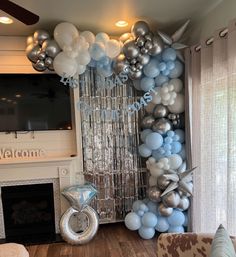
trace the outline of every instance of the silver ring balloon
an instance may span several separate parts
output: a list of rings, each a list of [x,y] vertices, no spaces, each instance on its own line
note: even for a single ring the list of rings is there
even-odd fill
[[[75,209],[71,207],[65,212],[61,218],[60,223],[60,233],[64,240],[70,244],[75,245],[80,245],[88,243],[96,234],[98,229],[99,224],[99,220],[97,212],[91,207],[87,205],[81,210],[80,211]],[[69,222],[72,216],[76,214],[83,214],[81,213],[85,214],[88,220],[88,225],[84,231],[80,233],[77,233],[74,231],[72,229]]]

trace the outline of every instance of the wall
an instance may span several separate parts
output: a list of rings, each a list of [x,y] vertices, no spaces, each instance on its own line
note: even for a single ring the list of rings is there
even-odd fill
[[[212,10],[204,17],[199,17],[194,23],[191,29],[191,33],[189,43],[191,45],[199,43],[201,39],[206,39],[212,36],[215,30],[223,28],[227,26],[230,20],[236,18],[236,1],[234,0],[224,0]]]

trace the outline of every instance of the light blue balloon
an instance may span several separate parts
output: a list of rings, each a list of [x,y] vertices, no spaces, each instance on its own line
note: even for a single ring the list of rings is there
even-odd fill
[[[176,54],[176,50],[172,48],[165,48],[162,53],[162,58],[165,62],[170,61],[175,61],[177,56]]]
[[[159,153],[164,155],[165,153],[165,149],[162,147],[161,147],[158,149]]]
[[[164,62],[160,62],[158,66],[159,70],[162,71],[166,70],[167,66],[168,65]]]
[[[155,203],[151,201],[150,200],[147,204],[148,207],[150,212],[155,213],[153,214],[157,214],[157,203]]]
[[[188,214],[185,212],[184,211],[185,221],[183,225],[185,227],[189,226],[188,225]]]
[[[153,78],[157,77],[160,73],[160,69],[159,71],[158,66],[159,63],[156,59],[152,58],[148,64],[144,66],[143,71],[143,73],[148,77]]]
[[[145,211],[143,212],[148,212],[149,210],[147,205],[143,203],[143,204],[140,205],[140,210]]]
[[[180,129],[176,129],[174,132],[175,134],[179,136],[179,140],[177,140],[181,143],[184,143],[185,139],[185,132],[184,131]]]
[[[96,43],[93,43],[89,49],[90,54],[93,59],[97,61],[98,61],[104,57],[105,56],[105,52],[103,48],[102,48],[100,44],[95,42]]]
[[[167,143],[165,143],[163,147],[165,151],[168,151],[172,149],[172,145],[171,145]]]
[[[148,134],[152,133],[152,130],[150,129],[146,129],[142,131],[140,135],[142,141],[145,142],[145,140]]]
[[[140,209],[140,205],[143,204],[143,201],[139,200],[137,200],[133,202],[132,206],[132,210],[135,212],[136,212]]]
[[[159,232],[165,232],[169,229],[169,225],[166,217],[159,216],[157,222],[156,227],[155,225],[155,229]]]
[[[184,233],[184,227],[183,226],[179,226],[173,227],[175,226],[170,226],[168,230],[169,233]]]
[[[140,156],[147,158],[147,157],[151,156],[152,152],[146,144],[143,144],[139,146],[138,149]]]
[[[162,155],[159,151],[160,150],[154,150],[156,151],[152,151],[152,157],[155,158],[156,161],[158,161],[162,158],[165,157],[163,153]]]
[[[173,78],[177,78],[181,76],[183,72],[184,68],[182,63],[179,61],[175,61],[175,68],[171,70],[168,76],[173,79]]]
[[[145,77],[141,79],[140,86],[142,90],[146,92],[147,91],[148,91],[153,88],[154,88],[155,84],[155,82],[153,78],[147,77]]]
[[[153,132],[148,135],[147,136],[145,142],[147,146],[150,150],[156,150],[162,146],[163,142],[163,138],[160,134],[156,132]]]
[[[172,154],[176,154],[180,152],[182,148],[182,146],[180,142],[173,142],[171,145],[171,150]]]
[[[161,74],[159,75],[155,78],[155,82],[156,86],[161,86],[165,83],[169,81],[169,78],[168,77]]]
[[[141,220],[143,226],[148,227],[152,227],[154,228],[156,226],[157,222],[157,218],[155,214],[151,212],[146,212],[143,216]]]
[[[182,150],[178,153],[184,161],[185,159],[186,161],[186,150],[185,145],[182,145]]]
[[[172,138],[175,134],[175,132],[171,130],[167,132],[167,136]]]
[[[174,61],[167,61],[166,66],[168,70],[171,70],[175,68],[175,64]]]
[[[161,74],[165,76],[169,76],[170,72],[170,70],[166,69],[162,71]]]
[[[139,234],[141,238],[146,239],[150,239],[154,237],[155,233],[155,229],[150,227],[141,226],[139,230],[138,231]]]
[[[174,141],[173,140],[171,137],[167,136],[164,140],[164,141],[166,144],[170,144]]]
[[[94,59],[91,58],[91,59],[88,65],[90,67],[96,67],[97,63]]]
[[[171,155],[172,155],[171,151],[169,150],[165,152],[165,157],[167,157]]]
[[[174,210],[172,214],[167,218],[169,225],[173,227],[178,227],[183,225],[185,221],[185,217],[182,211],[176,210]]]
[[[137,214],[141,217],[143,216],[145,212],[142,210],[138,210]]]
[[[125,223],[126,227],[130,230],[136,230],[140,229],[141,225],[141,219],[135,212],[131,212],[127,214],[125,218]]]
[[[110,61],[109,57],[105,56],[103,57],[99,60],[99,64],[100,63],[104,66],[111,65],[111,61]]]

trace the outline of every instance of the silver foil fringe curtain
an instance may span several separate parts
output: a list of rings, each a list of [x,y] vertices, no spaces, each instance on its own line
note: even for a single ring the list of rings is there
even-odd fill
[[[110,90],[105,89],[101,89],[100,75],[99,77],[92,68],[84,73],[80,78],[80,100],[77,106],[80,106],[82,135],[84,175],[86,180],[95,184],[99,192],[97,197],[93,202],[93,206],[97,211],[100,217],[100,223],[108,223],[123,220],[127,212],[131,210],[133,201],[139,198],[143,198],[145,194],[147,182],[146,177],[146,169],[142,168],[142,163],[138,154],[139,136],[139,116],[142,115],[142,111],[129,115],[126,109],[129,104],[133,104],[139,97],[137,96],[134,88],[128,80],[124,86],[117,86]]]

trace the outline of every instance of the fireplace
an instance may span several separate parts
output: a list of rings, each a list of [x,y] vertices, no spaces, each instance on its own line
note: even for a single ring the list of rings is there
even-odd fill
[[[53,183],[46,183],[44,184],[23,185],[11,186],[5,186],[1,187],[2,195],[2,200],[3,214],[5,229],[6,241],[30,243],[43,243],[56,241],[55,222],[54,200],[53,191]]]

